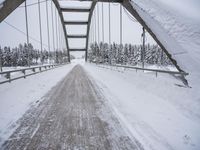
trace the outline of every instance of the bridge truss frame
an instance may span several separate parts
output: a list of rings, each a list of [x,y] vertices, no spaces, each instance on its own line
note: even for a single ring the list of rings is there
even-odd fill
[[[64,30],[65,41],[67,49],[68,55],[68,60],[70,63],[70,51],[85,51],[85,60],[87,61],[88,52],[89,38],[90,28],[93,12],[97,3],[98,2],[102,2],[119,3],[134,17],[137,19],[137,20],[145,29],[152,37],[166,54],[168,57],[172,62],[179,72],[184,72],[181,68],[177,63],[175,59],[173,59],[171,55],[166,48],[161,42],[157,36],[155,35],[151,29],[142,18],[138,13],[133,7],[130,0],[70,0],[73,1],[78,1],[82,2],[91,1],[92,3],[90,8],[88,9],[81,9],[65,8],[61,8],[60,3],[59,5],[59,0],[52,0],[54,3],[58,12],[62,24],[63,32]],[[6,0],[3,2],[3,6],[0,10],[0,23],[10,14],[20,5],[26,0]],[[63,12],[89,12],[88,21],[86,22],[69,22],[65,21],[63,16]],[[77,25],[86,24],[87,26],[87,31],[86,35],[67,35],[67,30],[65,26],[66,24]],[[70,49],[68,42],[69,37],[70,38],[86,38],[86,47],[83,49]],[[67,3],[68,0],[66,0]]]

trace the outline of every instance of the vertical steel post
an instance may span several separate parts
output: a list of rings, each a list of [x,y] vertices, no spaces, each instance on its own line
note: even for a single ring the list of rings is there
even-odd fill
[[[97,18],[96,15],[96,9],[94,12],[94,24],[95,28],[94,26],[95,31],[94,35],[95,33],[95,44],[97,41],[97,31],[96,18]]]
[[[56,34],[56,40],[57,49],[58,51],[59,47],[58,44],[59,46],[58,41],[58,25],[57,12],[55,8],[55,20]]]
[[[144,68],[145,54],[145,28],[143,27],[142,40],[143,41],[142,48],[142,68]]]
[[[28,61],[28,65],[30,68],[30,61],[29,48],[29,37],[28,26],[28,22],[27,9],[27,5],[26,0],[25,1],[25,14],[26,24],[26,28],[27,42],[27,49],[28,59],[27,57]]]
[[[51,1],[51,9],[52,23],[52,34],[53,44],[54,58],[54,64],[55,62],[55,43],[54,30],[54,17],[53,13],[54,15],[53,10],[53,1]]]
[[[109,8],[109,45],[111,45],[111,14],[110,1],[108,6]]]
[[[49,28],[49,20],[48,7],[48,0],[46,0],[46,13],[47,21],[46,19],[47,23],[47,33],[48,41],[48,45],[49,57],[50,55],[50,41]],[[50,63],[51,61],[50,60],[50,56],[49,59]]]
[[[104,5],[102,1],[102,41],[104,44]]]
[[[41,51],[41,53],[43,49],[42,40],[42,31],[41,18],[40,4],[40,0],[38,0],[38,6],[39,16],[39,20],[40,34],[40,41]],[[43,65],[43,61],[42,59],[42,63]]]
[[[98,34],[98,31],[97,31],[97,22],[99,21],[97,20],[99,18],[97,17],[97,9],[95,10],[95,45],[94,46],[95,46],[95,56],[96,56],[96,58],[97,58],[97,34]],[[97,59],[96,60],[97,60]]]
[[[0,46],[0,70],[2,73],[2,50]]]
[[[122,5],[120,3],[120,46],[122,43]]]
[[[99,10],[99,4],[97,2],[97,17],[98,31],[98,44],[100,44],[100,23]]]
[[[57,22],[58,26],[58,44],[60,51],[61,49],[61,44],[60,39],[61,41],[60,34],[60,21],[58,16],[57,20],[58,18]]]

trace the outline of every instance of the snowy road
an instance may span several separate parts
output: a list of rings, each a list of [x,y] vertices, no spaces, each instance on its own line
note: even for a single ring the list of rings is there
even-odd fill
[[[46,95],[44,100],[40,103],[38,107],[34,107],[27,112],[20,120],[20,125],[12,135],[2,146],[3,149],[74,149],[123,149],[143,149],[137,141],[132,138],[130,139],[125,129],[124,130],[118,120],[113,113],[112,109],[107,105],[106,101],[98,91],[98,87],[96,87],[94,83],[92,83],[84,69],[80,65],[76,65],[72,70],[65,78]]]

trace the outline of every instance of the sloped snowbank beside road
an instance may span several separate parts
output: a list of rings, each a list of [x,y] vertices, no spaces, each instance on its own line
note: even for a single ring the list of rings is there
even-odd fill
[[[174,85],[175,83],[182,84],[178,81],[169,75],[163,74],[159,74],[157,79],[154,74],[140,72],[136,73],[135,71],[127,71],[123,72],[123,69],[119,72],[115,70],[111,70],[97,67],[91,64],[86,64],[84,67],[97,83],[106,97],[109,101],[117,114],[123,121],[123,122],[129,129],[134,137],[143,145],[145,149],[162,150],[180,150],[200,150],[200,104],[199,87],[193,88],[182,88]]]

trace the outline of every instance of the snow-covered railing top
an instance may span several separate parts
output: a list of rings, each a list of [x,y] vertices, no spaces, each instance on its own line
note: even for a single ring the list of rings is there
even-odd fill
[[[108,65],[103,64],[99,64],[97,65],[109,66],[118,67],[131,69],[135,69],[136,71],[139,70],[153,72],[155,72],[157,77],[158,73],[164,73],[172,75],[177,75],[183,83],[185,86],[189,87],[187,80],[186,81],[185,76],[189,75],[190,74],[182,71],[181,72],[177,71],[163,70],[156,69],[144,68],[132,66],[122,65],[115,64],[115,65],[110,64]]]
[[[149,71],[159,73],[157,72],[162,73],[166,73],[176,75],[181,75],[185,76],[189,75],[189,73],[176,71],[161,70],[157,69],[143,68],[133,66],[119,65],[113,65],[118,67],[129,68],[139,70]]]
[[[22,78],[27,78],[25,77],[29,76],[45,71],[52,69],[59,66],[64,65],[62,64],[53,64],[49,65],[46,65],[31,67],[20,69],[13,70],[0,72],[0,75],[5,76],[0,78],[5,78],[5,80],[0,80],[0,84],[1,84],[9,82]],[[14,76],[13,74],[13,78],[11,75],[13,73],[20,73]],[[29,71],[29,73],[26,72]]]

